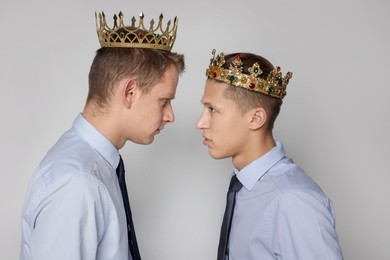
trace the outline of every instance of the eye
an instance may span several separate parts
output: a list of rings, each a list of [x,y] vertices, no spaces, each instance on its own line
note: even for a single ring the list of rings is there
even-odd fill
[[[215,113],[216,111],[217,110],[213,107],[208,107],[208,108],[211,113]]]
[[[162,99],[162,105],[164,106],[169,103],[170,100],[168,99]]]

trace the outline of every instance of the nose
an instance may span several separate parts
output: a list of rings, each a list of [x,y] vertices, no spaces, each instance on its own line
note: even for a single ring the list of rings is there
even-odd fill
[[[172,106],[171,104],[167,104],[167,106],[165,108],[163,120],[164,122],[173,123],[175,119],[175,118]]]
[[[196,123],[196,128],[199,129],[203,129],[207,127],[207,122],[206,118],[205,111],[203,111],[198,119]]]

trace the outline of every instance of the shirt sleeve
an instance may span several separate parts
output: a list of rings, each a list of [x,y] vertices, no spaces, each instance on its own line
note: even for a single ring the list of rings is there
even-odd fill
[[[30,238],[30,258],[33,260],[52,259],[61,260],[96,259],[97,248],[104,231],[105,223],[105,217],[108,213],[108,195],[103,185],[96,179],[90,175],[82,173],[71,173],[59,178],[49,185],[41,195],[35,208],[33,216],[31,220],[32,230]]]
[[[335,220],[330,202],[326,197],[327,205],[325,205],[317,198],[310,194],[302,192],[287,192],[281,196],[275,209],[274,221],[273,250],[278,259],[298,260],[335,260],[343,259],[339,245],[337,234],[335,230]]]

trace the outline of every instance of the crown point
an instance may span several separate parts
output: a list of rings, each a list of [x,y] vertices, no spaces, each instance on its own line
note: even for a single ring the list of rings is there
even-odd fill
[[[118,18],[116,14],[113,16],[114,24],[114,28],[117,28],[118,27],[117,20]]]
[[[144,18],[144,14],[141,10],[141,14],[140,12],[139,16],[142,20]]]
[[[175,16],[174,21],[175,24],[177,21],[177,16]]]
[[[164,19],[163,18],[163,14],[161,13],[159,17],[160,20]]]
[[[123,14],[120,10],[119,15],[119,17],[123,17]]]

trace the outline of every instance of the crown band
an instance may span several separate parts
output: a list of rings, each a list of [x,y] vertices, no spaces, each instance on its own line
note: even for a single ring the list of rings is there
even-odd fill
[[[144,24],[144,15],[142,12],[139,16],[139,21],[137,26],[135,25],[136,21],[136,17],[132,17],[130,26],[125,26],[124,24],[122,12],[119,12],[118,17],[116,14],[113,16],[114,24],[111,29],[107,24],[104,12],[97,14],[95,11],[96,27],[98,36],[101,47],[116,47],[139,48],[146,48],[157,49],[167,51],[171,50],[176,39],[176,35],[178,24],[178,20],[176,16],[171,28],[171,20],[168,21],[165,30],[163,27],[163,15],[159,15],[159,21],[156,27],[154,27],[155,23],[153,19],[150,22],[149,28],[146,28]]]
[[[209,68],[205,70],[208,78],[217,80],[235,86],[258,92],[276,98],[283,99],[286,94],[286,88],[289,80],[292,76],[292,72],[287,72],[283,79],[280,67],[277,67],[268,74],[267,79],[264,79],[257,77],[263,73],[258,63],[253,64],[248,70],[250,74],[243,73],[243,64],[240,55],[237,55],[233,61],[229,65],[228,69],[223,68],[222,65],[225,64],[224,54],[223,52],[216,56],[215,55],[215,48],[212,52],[213,56],[210,60]]]

